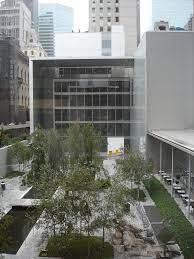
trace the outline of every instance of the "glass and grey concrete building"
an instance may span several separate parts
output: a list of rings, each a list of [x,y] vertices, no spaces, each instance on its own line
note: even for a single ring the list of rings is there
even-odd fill
[[[57,4],[39,4],[39,15],[43,15],[46,13],[51,12],[53,13],[54,25],[54,31],[55,33],[59,33],[72,32],[73,28],[74,19],[74,15],[73,8],[61,4],[55,3]]]
[[[53,128],[63,130],[67,130],[70,125],[77,122],[82,124],[87,123],[91,123],[96,129],[100,131],[102,136],[106,139],[109,137],[124,137],[126,145],[130,144],[131,132],[130,134],[131,123],[136,123],[131,121],[130,114],[133,107],[132,97],[133,83],[133,59],[123,58],[100,58],[94,59],[90,58],[84,59],[56,59],[49,58],[40,60],[33,60],[31,66],[32,67],[31,74],[33,78],[31,88],[31,132],[39,125],[44,129]]]
[[[39,18],[39,23],[38,27],[39,35],[39,40],[42,46],[46,52],[48,56],[54,56],[55,54],[55,45],[54,26],[53,12],[48,12],[43,15],[40,15]]]
[[[134,106],[139,108],[142,112],[138,115],[136,110],[132,113],[132,117],[135,121],[139,117],[141,126],[139,129],[136,124],[132,124],[131,134],[133,140],[131,144],[134,148],[144,152],[146,156],[154,161],[155,170],[159,173],[156,177],[166,188],[173,198],[177,194],[175,199],[185,215],[190,219],[193,214],[194,208],[194,115],[194,89],[193,66],[194,54],[193,50],[194,32],[158,32],[147,32],[144,36],[135,55],[134,68],[134,92],[138,93],[134,95],[133,102]],[[191,221],[194,227],[194,220]]]
[[[152,0],[152,30],[154,27],[154,23],[162,20],[165,21],[169,22],[170,27],[171,26],[180,27],[184,28],[185,24],[186,24],[193,13],[193,0],[161,0]]]

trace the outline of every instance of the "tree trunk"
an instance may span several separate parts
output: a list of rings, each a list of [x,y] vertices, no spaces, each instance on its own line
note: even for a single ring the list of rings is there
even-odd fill
[[[103,232],[103,247],[104,249],[105,237],[105,228],[103,224],[103,230],[102,228]]]

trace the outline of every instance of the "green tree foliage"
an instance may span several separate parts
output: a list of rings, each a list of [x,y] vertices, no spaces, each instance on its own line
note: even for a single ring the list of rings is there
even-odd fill
[[[27,167],[28,165],[29,167],[29,162],[31,158],[31,154],[29,148],[26,143],[22,142],[18,142],[14,144],[13,144],[10,149],[12,154],[16,160],[18,164],[19,168],[19,172],[24,172]]]
[[[132,189],[132,185],[134,182],[137,186],[138,192],[138,199],[139,201],[140,191],[140,187],[143,180],[148,176],[153,173],[153,165],[151,161],[146,161],[142,154],[130,150],[126,150],[125,153],[124,159],[117,162],[117,168],[121,178],[124,181],[130,181],[131,185],[131,189]]]

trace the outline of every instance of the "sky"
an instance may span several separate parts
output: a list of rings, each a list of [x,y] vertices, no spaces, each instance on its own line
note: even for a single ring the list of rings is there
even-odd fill
[[[79,31],[80,28],[80,31],[86,31],[88,30],[88,26],[89,8],[89,0],[39,0],[40,3],[58,3],[66,5],[74,8],[74,31]]]
[[[39,0],[40,3],[59,3],[70,6],[74,8],[74,31],[87,31],[88,29],[89,6],[89,0]],[[150,8],[151,0],[141,0],[141,27],[142,33],[147,30],[150,26],[148,17],[151,15],[150,10]]]

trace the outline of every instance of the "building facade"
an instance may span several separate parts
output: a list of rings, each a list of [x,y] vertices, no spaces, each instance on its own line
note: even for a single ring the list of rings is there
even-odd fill
[[[59,4],[55,3],[57,4],[40,4],[39,7],[39,15],[43,15],[46,13],[51,12],[53,13],[54,25],[54,32],[57,33],[61,33],[72,32],[73,28],[74,19],[74,15],[73,8],[63,5]]]
[[[19,47],[18,41],[8,37],[0,37],[0,123],[6,124],[13,123],[25,122],[28,118],[29,96],[29,62],[28,58],[22,53]]]
[[[38,39],[37,33],[36,33],[35,29],[32,29],[29,36],[29,40],[28,42],[22,50],[24,54],[28,56],[29,58],[33,58],[46,57],[47,55],[46,51],[43,48],[41,44]]]
[[[54,22],[53,13],[51,12],[49,12],[39,16],[39,23],[38,28],[39,36],[39,40],[43,48],[46,52],[48,56],[55,56],[55,41],[54,26]]]
[[[27,44],[29,37],[29,33],[31,29],[31,13],[27,6],[22,1],[18,0],[11,1],[7,0],[6,0],[2,2],[1,1],[0,14],[0,34],[3,35],[16,38],[19,42],[20,47],[22,48]]]
[[[38,29],[38,0],[23,0],[24,2],[31,12],[32,25],[33,27],[36,31],[37,33]]]
[[[126,45],[125,54],[128,55],[132,55],[138,44],[140,35],[140,8],[138,0],[117,0],[113,1],[109,0],[89,0],[89,32],[107,32],[111,31],[111,25],[123,25],[125,33],[125,47]]]
[[[111,32],[86,33],[55,33],[55,48],[56,52],[55,53],[56,57],[98,57],[102,56],[125,57],[125,36],[123,26],[116,25],[118,26],[112,26]],[[79,48],[77,45],[79,41]]]
[[[179,27],[184,28],[185,25],[193,13],[193,0],[161,0],[163,1],[157,0],[152,0],[152,19],[151,23],[152,25],[152,30],[154,27],[154,23],[160,21],[164,21],[168,22],[170,26]]]
[[[31,75],[32,79],[30,79],[31,85],[31,117],[30,121],[31,125],[31,132],[39,125],[44,129],[54,128],[62,130],[67,130],[70,125],[79,121],[82,124],[91,123],[101,134],[107,143],[107,137],[123,137],[126,145],[130,145],[130,132],[131,122],[130,117],[132,102],[131,92],[133,87],[133,59],[109,58],[85,58],[79,59],[75,58],[69,59],[61,59],[47,58],[42,60],[32,60],[30,76]]]

